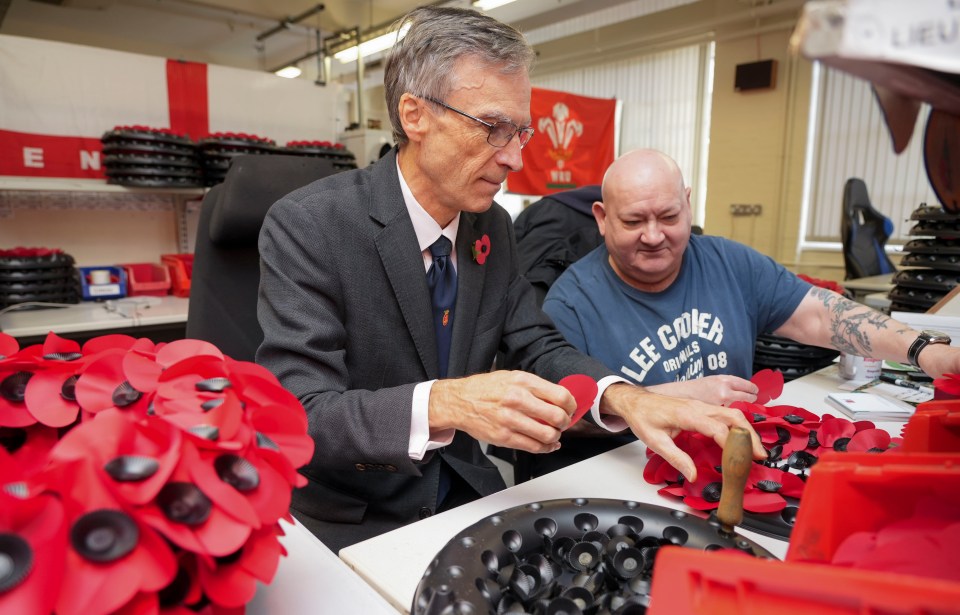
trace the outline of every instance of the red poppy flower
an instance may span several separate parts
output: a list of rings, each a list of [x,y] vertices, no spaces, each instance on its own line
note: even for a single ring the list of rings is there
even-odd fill
[[[15,338],[7,334],[0,332],[0,360],[2,360],[12,356],[19,351],[19,344]]]
[[[241,607],[252,599],[257,587],[257,581],[268,583],[272,581],[279,564],[279,557],[286,553],[277,538],[284,532],[275,524],[253,532],[242,548],[237,552],[227,557],[213,559],[197,557],[199,580],[205,595],[216,605],[224,607]]]
[[[26,389],[29,382],[40,367],[42,349],[40,345],[34,345],[18,351],[0,361],[0,427],[24,427],[35,424],[37,420],[29,411],[25,402]]]
[[[750,379],[759,389],[757,396],[756,403],[761,405],[779,397],[782,392],[784,381],[782,372],[769,369],[763,369],[754,374]]]
[[[0,592],[0,613],[52,613],[65,571],[64,556],[67,549],[67,529],[63,506],[58,498],[50,494],[20,497],[11,495],[6,476],[0,474],[0,483],[9,488],[0,488],[0,554],[9,570],[5,570],[3,588]],[[14,464],[0,446],[0,469],[11,469]]]
[[[488,235],[484,234],[478,241],[477,239],[472,247],[473,258],[478,264],[483,265],[491,250],[491,243]]]
[[[124,508],[101,481],[94,463],[90,460],[79,460],[61,466],[60,492],[67,512],[70,546],[66,554],[67,573],[62,583],[56,611],[60,615],[93,615],[112,612],[128,602],[139,592],[156,592],[168,585],[176,575],[176,559],[166,541],[146,524],[140,515]],[[73,429],[96,431],[99,421],[90,421]]]
[[[123,362],[128,351],[115,348],[101,351],[86,367],[77,381],[75,389],[76,398],[85,413],[94,414],[110,408],[121,409],[138,417],[146,415],[152,399],[152,394],[146,394],[132,386],[123,371]]]
[[[59,615],[172,613],[186,615],[241,615],[258,582],[270,582],[284,551],[278,540],[280,518],[287,518],[292,488],[306,482],[296,469],[311,460],[314,448],[303,407],[268,370],[252,363],[233,361],[209,343],[188,339],[161,345],[123,335],[98,337],[82,345],[51,334],[43,344],[20,349],[15,340],[0,335],[0,420],[4,447],[0,451],[0,553],[37,545],[19,538],[29,530],[5,531],[14,513],[41,500],[44,514],[31,514],[29,532],[59,528],[60,552],[33,566],[44,574],[26,574],[15,590],[0,589],[0,610],[55,612]],[[50,522],[59,510],[59,525]],[[25,528],[23,514],[16,521]]]
[[[86,459],[92,464],[99,479],[124,506],[146,504],[154,498],[168,480],[179,460],[182,436],[181,432],[170,424],[155,417],[149,417],[134,422],[120,410],[110,409],[98,414],[95,426],[72,430],[64,436],[51,455],[51,461],[65,463]]]
[[[756,513],[762,513],[775,512],[783,509],[787,503],[784,496],[797,498],[801,497],[805,484],[801,478],[790,472],[757,464],[753,464],[749,473],[745,492],[743,505],[745,510]]]
[[[250,535],[251,527],[239,521],[215,504],[192,480],[191,469],[200,462],[199,452],[189,439],[183,439],[180,460],[170,478],[154,499],[138,510],[138,514],[152,527],[173,543],[182,548],[199,554],[216,557],[228,555],[239,549]]]

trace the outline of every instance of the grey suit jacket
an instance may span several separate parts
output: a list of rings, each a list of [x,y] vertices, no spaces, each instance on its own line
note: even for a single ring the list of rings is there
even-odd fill
[[[450,445],[416,463],[408,455],[413,386],[438,377],[438,363],[430,300],[421,252],[400,191],[395,150],[372,166],[323,178],[284,197],[269,210],[260,235],[261,274],[258,315],[265,336],[256,361],[270,369],[305,406],[316,451],[310,464],[301,470],[310,483],[294,493],[293,507],[301,521],[334,550],[424,517],[435,509],[441,456],[481,496],[504,488],[501,476],[474,439],[459,431]],[[597,378],[610,374],[608,369],[569,346],[538,307],[531,286],[519,275],[512,220],[498,204],[482,214],[462,213],[457,241],[458,285],[448,377],[457,377],[489,371],[499,349],[508,367],[530,371],[554,382],[571,373],[584,373]],[[483,266],[472,257],[471,246],[486,233],[492,248]]]

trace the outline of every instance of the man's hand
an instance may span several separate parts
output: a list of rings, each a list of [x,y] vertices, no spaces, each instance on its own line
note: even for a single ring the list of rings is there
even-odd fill
[[[601,400],[600,413],[616,415],[624,419],[634,434],[652,450],[660,455],[691,482],[696,479],[696,468],[692,459],[673,442],[673,438],[683,431],[694,431],[710,437],[720,446],[724,445],[730,427],[737,426],[744,427],[751,435],[754,459],[765,459],[767,455],[758,436],[741,411],[708,404],[695,400],[683,400],[652,393],[636,386],[625,384],[613,384],[607,388]]]
[[[500,446],[523,450],[534,453],[548,453],[558,450],[560,434],[569,425],[571,416],[576,409],[576,400],[566,389],[529,373],[518,371],[496,371],[463,378],[439,380],[432,386],[429,403],[429,420],[431,432],[454,428],[464,431],[476,439]]]
[[[670,396],[697,400],[727,406],[736,401],[755,402],[759,391],[758,387],[751,381],[733,375],[712,375],[685,381],[668,383],[646,387],[648,391]]]

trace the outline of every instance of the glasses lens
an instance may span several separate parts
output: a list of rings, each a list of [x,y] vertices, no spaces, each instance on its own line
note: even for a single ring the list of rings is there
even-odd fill
[[[516,127],[510,123],[500,122],[493,125],[490,129],[488,141],[491,145],[498,147],[502,147],[508,144],[516,132]]]
[[[532,137],[534,133],[533,129],[528,127],[519,131],[519,139],[520,147],[522,148],[529,142]]]

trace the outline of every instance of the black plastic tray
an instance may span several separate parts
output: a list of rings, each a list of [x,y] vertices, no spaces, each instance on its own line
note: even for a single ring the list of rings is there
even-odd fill
[[[612,613],[631,603],[644,608],[649,602],[649,591],[656,555],[661,546],[674,545],[703,550],[734,549],[757,557],[774,558],[768,551],[742,536],[724,533],[717,522],[655,505],[609,499],[564,499],[532,503],[508,509],[469,526],[452,538],[429,565],[417,588],[411,609],[411,615],[525,612],[574,613],[569,604],[576,604],[582,612],[596,612],[600,603]]]

